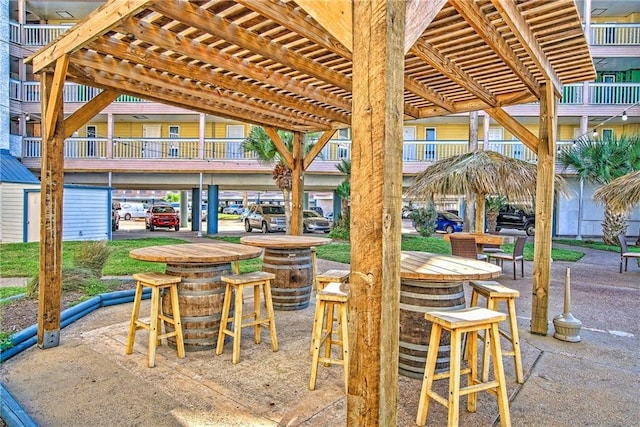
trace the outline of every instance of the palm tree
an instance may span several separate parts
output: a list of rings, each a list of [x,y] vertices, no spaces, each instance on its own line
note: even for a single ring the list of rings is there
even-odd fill
[[[291,230],[291,209],[292,171],[284,162],[274,143],[262,127],[252,127],[248,137],[242,142],[241,147],[245,153],[251,152],[255,154],[259,163],[271,165],[275,163],[273,171],[273,178],[278,188],[282,191],[288,232]],[[278,131],[278,134],[290,153],[293,149],[293,134],[290,132]],[[305,135],[304,151],[305,155],[309,152],[318,136],[317,132]]]
[[[500,211],[507,203],[507,198],[502,196],[487,196],[485,203],[487,223],[487,229],[489,233],[496,231],[497,225],[497,219]]]
[[[640,170],[640,136],[627,137],[623,135],[619,138],[609,138],[601,141],[586,138],[577,140],[572,147],[561,151],[559,158],[565,169],[570,168],[576,172],[580,178],[595,183],[606,184],[634,170]],[[603,230],[603,241],[610,245],[617,245],[617,236],[626,233],[627,225],[627,209],[614,203],[609,203],[604,199],[605,205],[604,220],[602,224]]]
[[[350,186],[351,164],[351,160],[342,159],[341,162],[336,165],[337,170],[346,175],[344,180],[336,189],[336,193],[341,199],[341,212],[339,221],[342,226],[347,229],[349,228],[350,214],[349,216]]]

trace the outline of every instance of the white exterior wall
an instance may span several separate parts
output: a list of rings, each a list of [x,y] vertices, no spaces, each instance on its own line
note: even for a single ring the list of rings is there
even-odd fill
[[[576,177],[566,177],[566,179],[572,189],[574,194],[571,199],[560,197],[557,204],[555,221],[556,227],[556,235],[559,237],[574,237],[578,235],[578,217],[580,197],[579,196],[579,179]],[[583,188],[583,203],[581,227],[581,234],[583,238],[602,238],[602,222],[604,218],[604,206],[593,200],[593,194],[600,185],[585,181]],[[636,207],[630,213],[628,217],[628,226],[627,236],[638,236],[640,232],[640,207]]]
[[[7,183],[0,183],[0,200],[2,201],[0,205],[0,242],[5,243],[14,243],[23,242],[24,237],[25,193],[25,189],[37,189],[38,185],[29,184]]]

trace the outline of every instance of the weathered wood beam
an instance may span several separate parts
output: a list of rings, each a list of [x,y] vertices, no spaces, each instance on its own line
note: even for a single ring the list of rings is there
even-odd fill
[[[518,122],[502,108],[495,108],[484,110],[500,124],[514,135],[521,142],[535,153],[538,151],[538,137],[535,135],[528,129]]]
[[[440,107],[450,113],[456,109],[455,105],[437,92],[426,86],[414,79],[404,76],[404,84],[405,90],[409,91],[431,102],[437,106]],[[421,116],[423,112],[419,111],[415,117],[417,118]]]
[[[74,69],[73,74],[68,75],[67,80],[77,83],[107,90],[114,89],[124,94],[135,96],[155,102],[161,103],[221,117],[244,122],[261,126],[266,125],[293,131],[297,130],[305,132],[320,130],[314,127],[294,123],[290,121],[278,120],[272,117],[261,115],[244,110],[229,107],[224,104],[214,103],[207,98],[189,96],[179,92],[169,91],[165,88],[157,86],[139,83],[134,83],[120,80],[118,76],[113,76],[106,73],[99,73],[85,68],[78,72],[75,65],[70,64],[70,69]]]
[[[348,51],[353,51],[352,2],[352,0],[296,0],[296,3],[308,14],[323,27],[344,46]]]
[[[303,162],[303,169],[306,171],[313,161],[326,145],[330,140],[337,130],[335,129],[323,132],[323,133],[318,140],[311,149],[306,155]]]
[[[274,87],[284,89],[298,96],[332,106],[347,111],[351,111],[351,102],[320,88],[302,83],[295,79],[273,70],[269,70],[252,63],[214,49],[183,36],[179,36],[168,30],[143,21],[135,21],[131,19],[123,22],[120,26],[122,31],[130,34],[137,39],[167,50],[177,51],[186,56],[203,62],[247,77],[265,83]]]
[[[304,157],[304,139],[300,132],[294,132],[292,142],[293,146],[292,177],[291,204],[292,208],[290,225],[291,225],[290,235],[302,235],[303,231],[304,187],[304,169],[303,165]]]
[[[225,106],[224,108],[234,107],[258,114],[269,116],[283,120],[289,120],[314,127],[327,129],[331,127],[330,123],[321,118],[307,115],[256,99],[249,98],[232,91],[209,87],[205,85],[176,78],[162,72],[133,65],[124,61],[118,61],[114,59],[92,51],[82,51],[82,55],[78,54],[74,55],[74,64],[119,76],[124,81],[133,81],[157,86],[195,97],[202,97]]]
[[[300,9],[294,8],[290,2],[286,3],[279,0],[237,0],[238,3],[276,22],[286,28],[322,46],[328,50],[341,56],[347,59],[352,59],[351,49],[347,49],[339,40],[321,26],[316,25],[308,16],[302,13]],[[333,0],[332,4],[337,6],[337,2]],[[301,2],[297,2],[299,6]]]
[[[424,118],[440,116],[455,113],[460,113],[483,110],[487,110],[493,108],[481,100],[474,99],[474,100],[455,102],[453,111],[450,111],[444,108],[436,106],[424,108],[421,108],[419,118]],[[523,104],[537,101],[538,99],[528,91],[523,91],[517,92],[510,94],[504,94],[496,96],[497,106]]]
[[[276,129],[272,127],[264,126],[264,130],[271,139],[281,156],[284,163],[289,169],[293,170],[294,164],[294,157],[278,134]]]
[[[550,82],[557,96],[562,96],[563,86],[560,80],[547,57],[541,47],[518,8],[516,3],[511,1],[496,0],[492,0],[492,3],[513,34],[520,42],[523,47],[527,52],[529,57],[543,74],[545,81]]]
[[[543,335],[547,335],[550,280],[552,237],[555,163],[557,122],[557,100],[552,82],[542,86],[540,102],[540,142],[538,146],[535,215],[534,257],[531,321],[531,333]]]
[[[49,67],[54,63],[62,56],[72,53],[88,44],[95,39],[101,36],[113,28],[123,19],[129,16],[133,16],[146,7],[152,1],[148,0],[114,0],[104,4],[84,20],[72,27],[61,39],[45,48],[41,51],[27,58],[24,63],[32,63],[34,73],[38,73]]]
[[[56,108],[55,114],[51,114],[48,109],[62,104],[62,98],[63,94],[61,90],[53,91],[55,76],[48,71],[41,74],[41,106],[43,121],[43,135],[49,135],[49,139],[42,140],[41,185],[40,253],[37,332],[37,345],[44,349],[58,346],[60,337],[62,281],[62,241],[63,233],[62,224],[64,173],[64,115],[63,108]],[[50,99],[54,94],[61,99],[57,100]],[[54,133],[47,129],[55,129]]]
[[[406,11],[405,13],[406,19],[405,45],[404,52],[406,54],[423,33],[447,2],[447,0],[434,0],[430,1],[418,0],[406,0]]]
[[[338,87],[346,91],[351,91],[352,82],[350,77],[339,73],[319,63],[312,61],[301,55],[276,43],[234,24],[228,20],[213,14],[191,3],[177,0],[165,0],[149,6],[155,11],[169,18],[188,23],[193,27],[253,52],[258,52],[261,56],[268,58],[292,69]]]
[[[60,123],[55,119],[62,108],[63,111],[63,94],[65,78],[69,61],[69,55],[61,55],[56,61],[56,65],[51,84],[46,111],[45,121],[51,125],[44,128],[43,137],[44,141],[50,140],[56,132],[56,128]]]
[[[512,48],[509,46],[500,33],[475,2],[467,1],[454,1],[450,3],[473,29],[476,33],[505,63],[531,92],[538,97],[540,93],[540,86],[533,76],[526,67],[515,54]]]
[[[447,77],[471,93],[485,103],[492,107],[496,106],[496,98],[478,82],[456,64],[438,51],[434,46],[422,40],[418,40],[411,49],[411,52],[426,62],[439,72]]]
[[[350,353],[347,404],[347,426],[397,426],[399,326],[401,202],[402,195],[403,73],[398,71],[404,68],[405,16],[405,3],[392,0],[371,0],[353,2],[354,24],[353,74],[353,137],[351,187],[351,264],[349,313],[350,319]]]
[[[98,114],[120,96],[120,92],[109,90],[104,90],[77,110],[64,121],[64,138],[71,137],[76,130],[77,130]]]
[[[92,45],[92,49],[102,54],[111,55],[116,58],[134,63],[143,62],[145,67],[154,69],[204,83],[214,85],[220,88],[240,92],[250,97],[256,97],[286,107],[295,109],[303,113],[314,115],[346,124],[350,124],[350,114],[321,106],[293,96],[281,94],[277,92],[224,74],[209,67],[197,67],[186,62],[158,54],[152,51],[111,38],[104,40],[96,40]]]

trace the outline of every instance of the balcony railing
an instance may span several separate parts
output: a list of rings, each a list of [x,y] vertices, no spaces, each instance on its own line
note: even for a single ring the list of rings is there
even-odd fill
[[[603,24],[590,24],[590,44],[594,46],[621,46],[640,45],[640,24],[632,23],[607,23]]]
[[[137,138],[113,138],[113,145],[109,148],[109,140],[105,138],[67,138],[64,144],[64,156],[68,159],[146,159],[191,160],[195,159],[210,160],[257,160],[253,153],[245,153],[241,147],[243,139],[205,139],[201,151],[198,139],[190,138],[151,139]],[[468,140],[448,140],[446,141],[405,141],[403,145],[403,161],[429,163],[464,153],[468,151]],[[537,155],[519,141],[504,141],[490,141],[483,145],[486,149],[498,152],[507,156],[534,163],[537,159]],[[332,140],[323,149],[315,161],[326,161],[337,162],[351,159],[351,140]],[[41,158],[41,138],[24,137],[22,143],[22,157],[27,158]],[[569,141],[558,142],[558,148],[569,143]]]
[[[99,94],[102,90],[94,87],[82,85],[74,83],[65,83],[63,92],[64,102],[69,103],[85,103],[89,101],[94,97]],[[40,103],[40,82],[29,81],[27,82],[22,82],[23,91],[19,91],[23,94],[22,102],[36,103]],[[124,102],[128,103],[139,102],[148,102],[148,101],[128,95],[121,95],[113,102]]]

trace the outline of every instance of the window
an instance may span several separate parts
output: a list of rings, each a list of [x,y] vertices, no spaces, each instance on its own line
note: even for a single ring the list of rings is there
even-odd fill
[[[524,145],[517,140],[517,138],[511,138],[514,142],[513,146],[512,151],[513,158],[522,160],[524,155]]]
[[[436,161],[436,148],[435,144],[429,144],[429,143],[425,145],[425,161]],[[436,141],[436,128],[425,128],[425,141]]]
[[[179,157],[179,150],[177,141],[170,141],[169,145],[168,156],[175,158]],[[180,133],[179,126],[173,125],[169,125],[169,139],[178,139]]]
[[[350,128],[341,128],[343,129],[338,129],[337,134],[337,139],[346,140],[350,139]]]
[[[610,128],[606,128],[608,129],[602,129],[602,135],[601,133],[602,141],[609,141],[613,140],[615,136],[614,134],[614,130]]]
[[[87,131],[87,157],[96,157],[96,143],[95,139],[97,136],[97,127],[94,125],[90,125],[86,127]]]

